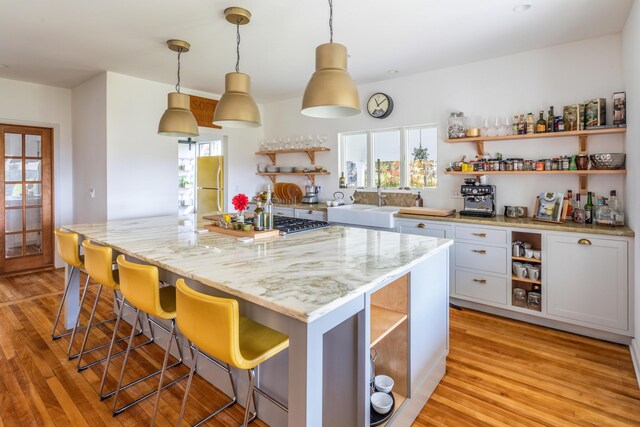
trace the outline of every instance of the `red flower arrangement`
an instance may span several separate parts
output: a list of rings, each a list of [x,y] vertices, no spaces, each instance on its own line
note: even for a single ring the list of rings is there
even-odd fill
[[[232,203],[236,211],[243,211],[247,209],[248,207],[249,200],[247,196],[243,193],[239,193],[232,198]]]

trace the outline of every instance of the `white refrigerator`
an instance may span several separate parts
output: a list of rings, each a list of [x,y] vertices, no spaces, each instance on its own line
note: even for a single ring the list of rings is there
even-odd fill
[[[200,214],[212,212],[222,212],[224,208],[224,160],[223,156],[206,156],[202,157],[197,157],[196,176],[196,212]]]

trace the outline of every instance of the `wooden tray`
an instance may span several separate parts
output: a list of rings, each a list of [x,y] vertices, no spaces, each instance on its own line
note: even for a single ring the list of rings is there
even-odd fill
[[[399,209],[399,213],[403,214],[426,215],[433,216],[446,217],[455,214],[456,210],[454,209],[437,209],[425,207],[407,207]]]
[[[254,231],[256,230],[248,231],[234,230],[230,228],[229,229],[225,228],[212,224],[208,224],[203,226],[211,232],[229,235],[237,237],[250,237],[254,239],[260,239],[270,237],[275,237],[279,236],[279,230]]]

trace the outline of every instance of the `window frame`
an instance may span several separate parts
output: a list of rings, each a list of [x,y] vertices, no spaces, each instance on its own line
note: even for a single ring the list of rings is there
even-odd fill
[[[374,134],[380,132],[399,131],[400,141],[400,187],[412,190],[434,190],[438,189],[438,185],[431,187],[410,187],[410,155],[408,147],[409,141],[408,134],[410,130],[423,129],[436,129],[436,149],[438,144],[438,127],[435,122],[426,124],[376,129],[358,131],[340,132],[338,135],[339,151],[338,155],[339,159],[339,165],[338,172],[341,176],[345,173],[346,151],[345,137],[356,135],[366,135],[367,159],[367,172],[366,181],[370,185],[365,187],[359,186],[348,187],[363,190],[374,190],[378,188],[375,185],[375,141]],[[436,166],[435,171],[438,184],[439,182],[439,175],[437,165],[437,160],[438,156],[436,151]],[[384,189],[390,189],[398,187],[380,187]]]

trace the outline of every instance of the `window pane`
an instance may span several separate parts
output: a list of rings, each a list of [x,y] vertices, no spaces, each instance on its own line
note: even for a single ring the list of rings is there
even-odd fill
[[[5,212],[5,232],[18,232],[23,230],[22,223],[22,209],[7,209]]]
[[[5,152],[5,156],[15,156],[22,157],[22,134],[16,134],[6,133],[4,136]]]
[[[41,160],[33,160],[27,159],[25,161],[26,177],[26,181],[41,181]]]
[[[360,187],[364,187],[368,186],[367,171],[367,134],[355,134],[353,135],[345,135],[343,141],[345,145],[345,160],[344,169],[347,186],[351,187],[355,186]]]
[[[380,187],[399,187],[401,180],[400,147],[400,133],[398,129],[391,131],[373,132],[374,154],[374,160],[376,164],[374,168],[375,174],[374,181],[374,185],[378,186],[378,172],[377,160],[380,159],[380,176],[381,178]]]
[[[437,128],[433,127],[431,128],[409,129],[408,133],[409,184],[412,187],[437,187]]]
[[[26,184],[26,206],[42,205],[42,184]]]
[[[5,257],[8,258],[22,256],[22,244],[23,234],[12,234],[5,236]]]
[[[22,181],[22,159],[5,159],[5,181],[9,182],[14,181]]]
[[[5,207],[18,206],[22,206],[22,184],[5,184]]]
[[[42,241],[40,232],[32,232],[30,233],[26,233],[26,255],[33,255],[42,253]]]
[[[39,208],[26,208],[26,230],[37,230],[42,228],[42,208],[38,207]]]
[[[25,156],[30,157],[41,157],[41,135],[25,135]]]

